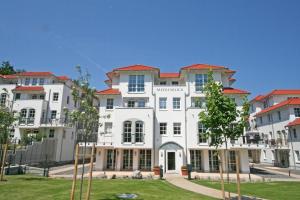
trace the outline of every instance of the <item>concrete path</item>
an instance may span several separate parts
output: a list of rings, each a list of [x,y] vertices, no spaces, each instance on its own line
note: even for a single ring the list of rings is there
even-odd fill
[[[222,199],[222,193],[220,190],[214,189],[197,184],[187,180],[184,177],[176,175],[167,174],[165,177],[168,182],[180,188],[190,191],[200,194],[204,195],[218,199]],[[237,195],[238,194],[230,193],[231,197],[236,197]],[[228,194],[226,191],[226,196],[228,199]]]

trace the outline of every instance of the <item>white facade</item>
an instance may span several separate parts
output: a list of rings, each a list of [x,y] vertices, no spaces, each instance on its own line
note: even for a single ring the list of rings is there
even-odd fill
[[[23,136],[34,136],[41,133],[46,139],[55,140],[55,147],[53,147],[55,155],[53,159],[57,162],[73,160],[74,154],[73,156],[75,141],[75,130],[69,125],[68,113],[74,109],[71,86],[73,84],[71,80],[66,77],[58,77],[48,72],[26,72],[15,75],[5,76],[0,76],[0,95],[6,93],[5,90],[8,92],[8,96],[6,95],[5,99],[0,99],[4,102],[15,112],[19,115],[19,119],[11,133],[11,140],[18,143]]]
[[[208,71],[213,69],[213,76],[215,80],[222,83],[227,94],[234,98],[239,108],[242,104],[242,98],[248,93],[244,91],[230,88],[232,82],[230,79],[234,72],[223,67],[204,65],[194,65],[180,69],[180,73],[160,73],[159,69],[140,65],[136,65],[113,70],[113,71],[107,74],[110,80],[106,81],[110,88],[99,92],[100,104],[100,125],[97,143],[96,164],[96,169],[101,170],[151,170],[155,166],[162,166],[165,173],[180,173],[181,167],[188,164],[192,164],[195,171],[202,171],[211,172],[219,170],[216,157],[213,152],[213,148],[208,146],[208,141],[201,140],[199,136],[199,119],[198,115],[203,109],[205,105],[204,96],[202,89],[205,82]],[[241,158],[241,172],[249,172],[248,159],[248,146],[240,139],[229,144],[229,149],[238,148]],[[195,103],[194,98],[200,98],[202,103]],[[234,151],[230,153],[234,158]],[[225,145],[221,148],[225,149]]]
[[[263,96],[262,95],[257,97],[251,101],[251,114],[249,119],[250,127],[248,134],[256,134],[262,144],[263,142],[263,147],[261,150],[252,152],[254,161],[257,162],[272,164],[276,166],[283,167],[300,168],[300,125],[299,120],[300,114],[298,110],[300,111],[300,90],[275,90],[267,95]]]

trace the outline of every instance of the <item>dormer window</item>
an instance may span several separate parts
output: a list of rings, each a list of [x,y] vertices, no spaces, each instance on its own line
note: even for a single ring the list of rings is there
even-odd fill
[[[128,90],[130,92],[144,92],[144,75],[129,75],[129,79]]]
[[[29,85],[30,83],[30,78],[25,78],[25,85]]]
[[[208,82],[208,78],[207,74],[196,74],[195,77],[195,89],[198,93],[198,91],[203,92],[205,84]]]

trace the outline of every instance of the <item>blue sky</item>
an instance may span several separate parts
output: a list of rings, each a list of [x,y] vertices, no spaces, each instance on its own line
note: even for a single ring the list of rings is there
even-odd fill
[[[61,0],[36,1],[1,0],[0,25],[0,61],[8,60],[18,68],[22,68],[28,71],[51,71],[58,75],[67,75],[75,79],[76,75],[75,66],[80,65],[92,74],[92,85],[100,89],[107,88],[103,82],[106,78],[105,73],[116,67],[137,64],[141,64],[159,67],[164,72],[177,72],[180,67],[196,63],[204,63],[227,66],[237,71],[235,87],[248,90],[254,95],[267,92],[273,89],[288,88],[300,88],[300,1],[264,0],[230,0],[226,1],[218,0],[151,0],[71,0],[67,1]]]

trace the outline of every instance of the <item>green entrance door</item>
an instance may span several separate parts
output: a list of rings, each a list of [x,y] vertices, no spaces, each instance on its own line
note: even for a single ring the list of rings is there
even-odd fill
[[[168,152],[167,155],[168,163],[167,167],[168,166],[167,170],[170,171],[175,170],[175,152]]]

